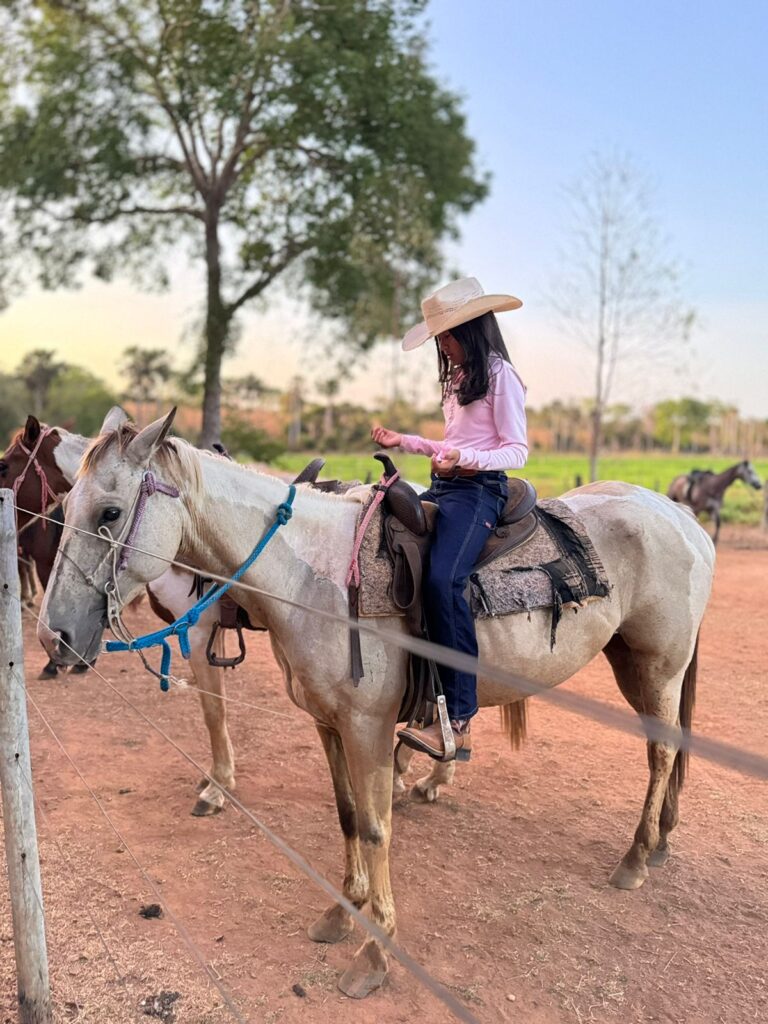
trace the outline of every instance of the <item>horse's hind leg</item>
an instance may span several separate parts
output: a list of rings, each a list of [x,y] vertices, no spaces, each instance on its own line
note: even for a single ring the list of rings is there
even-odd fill
[[[345,845],[345,871],[343,887],[343,895],[354,905],[360,909],[368,899],[368,877],[361,853],[358,832],[356,805],[344,751],[338,734],[325,726],[316,723],[330,769],[337,806],[337,810]],[[308,935],[314,941],[332,943],[340,941],[353,931],[353,923],[350,913],[338,904],[333,904],[308,928]]]
[[[399,741],[395,746],[393,760],[393,799],[405,794],[407,787],[404,778],[409,769],[415,750]]]
[[[416,781],[411,790],[411,795],[414,799],[430,803],[436,801],[439,795],[440,786],[452,784],[455,770],[455,762],[451,761],[447,763],[433,762],[431,769],[426,775]],[[395,748],[393,782],[393,797],[403,796],[407,789],[404,777],[408,770],[415,751],[404,744],[398,743]]]
[[[662,864],[668,855],[668,834],[677,822],[677,797],[683,781],[685,761],[677,743],[650,739],[647,746],[650,777],[640,822],[631,847],[611,876],[611,885],[625,889],[639,888],[648,876],[647,864]],[[623,695],[638,713],[675,728],[679,728],[684,684],[691,689],[695,680],[695,653],[690,666],[675,670],[668,657],[630,649],[624,640],[617,634],[605,650]]]
[[[412,795],[415,799],[430,803],[437,800],[441,785],[452,785],[456,765],[454,760],[446,763],[434,762],[429,772],[415,783],[412,790]]]

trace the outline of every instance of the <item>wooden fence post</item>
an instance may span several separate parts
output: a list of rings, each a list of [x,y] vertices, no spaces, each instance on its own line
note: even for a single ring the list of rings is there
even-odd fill
[[[13,926],[20,1024],[51,1024],[52,1018],[39,860],[33,798],[25,688],[15,505],[13,491],[0,488],[0,776],[5,846]]]

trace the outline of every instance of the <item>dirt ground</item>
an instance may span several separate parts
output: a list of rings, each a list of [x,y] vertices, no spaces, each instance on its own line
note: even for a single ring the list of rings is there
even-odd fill
[[[515,755],[506,748],[492,710],[480,714],[472,763],[458,768],[456,783],[432,806],[405,800],[395,810],[392,862],[401,943],[483,1021],[741,1024],[768,1020],[768,788],[764,782],[694,759],[670,861],[636,893],[608,887],[608,875],[632,840],[648,778],[641,742],[534,700],[529,745]],[[37,681],[44,658],[26,619],[28,687],[141,861],[249,1023],[375,1022],[437,1024],[450,1015],[397,963],[384,989],[361,1004],[342,997],[334,983],[360,937],[330,948],[309,942],[304,929],[326,905],[325,895],[304,878],[232,807],[213,819],[191,818],[197,775],[178,753],[142,722],[94,675]],[[33,710],[29,712],[56,1021],[105,1022],[156,1020],[209,1024],[232,1019],[167,918],[145,920],[138,911],[155,898]],[[342,877],[342,848],[325,761],[309,718],[289,705],[263,635],[251,640],[249,661],[228,678],[230,697],[263,706],[263,712],[231,704],[231,731],[238,758],[238,793],[243,802],[336,884]],[[702,632],[696,728],[708,735],[768,753],[768,543],[759,533],[729,529],[720,548],[714,593]],[[196,759],[207,765],[206,735],[194,693],[163,693],[131,657],[113,654],[100,660],[99,668]],[[0,872],[0,1007],[4,1023],[17,1021],[11,928],[4,872]],[[606,663],[599,658],[568,684],[586,694],[622,704]],[[120,982],[99,940],[94,922],[102,931],[124,981]],[[155,623],[146,607],[138,615],[137,627]],[[143,1010],[143,999],[166,996]]]

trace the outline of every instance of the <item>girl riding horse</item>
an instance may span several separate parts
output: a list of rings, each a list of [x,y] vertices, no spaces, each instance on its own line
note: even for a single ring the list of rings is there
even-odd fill
[[[438,504],[438,514],[424,590],[424,604],[430,640],[476,657],[478,650],[473,617],[464,593],[467,580],[487,540],[502,515],[507,501],[507,470],[521,469],[527,458],[525,388],[511,363],[494,311],[518,309],[522,301],[510,295],[485,295],[477,279],[465,278],[441,288],[421,303],[425,320],[406,334],[402,348],[413,351],[433,335],[436,341],[446,438],[442,444],[416,435],[403,434],[378,426],[372,430],[372,438],[384,448],[396,447],[432,457],[432,485],[420,498]],[[447,754],[439,720],[426,728],[405,728],[397,733],[405,744],[442,762],[451,759],[468,760],[471,752],[470,721],[478,710],[476,676],[440,665],[438,671],[455,739],[455,753]]]

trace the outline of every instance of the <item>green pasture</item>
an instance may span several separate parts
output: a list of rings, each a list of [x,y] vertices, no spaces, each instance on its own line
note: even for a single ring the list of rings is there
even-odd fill
[[[600,461],[600,478],[630,482],[663,492],[676,475],[689,472],[693,467],[720,471],[737,461],[732,457],[653,455],[626,454],[622,455],[607,455]],[[555,496],[575,486],[578,475],[586,482],[588,474],[588,461],[585,455],[572,455],[533,453],[521,475],[527,476],[543,497]],[[723,509],[723,521],[751,524],[759,524],[764,492],[752,490],[738,480],[727,492]],[[367,453],[347,454],[329,453],[323,476],[365,480],[368,472],[377,477],[379,464]],[[425,485],[429,478],[429,463],[426,457],[395,453],[395,460],[405,478]],[[319,453],[286,453],[276,459],[274,465],[279,468],[297,472]],[[753,464],[764,481],[768,476],[768,460],[758,460]]]

